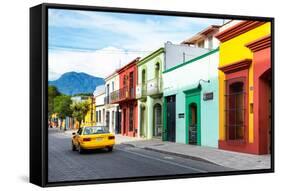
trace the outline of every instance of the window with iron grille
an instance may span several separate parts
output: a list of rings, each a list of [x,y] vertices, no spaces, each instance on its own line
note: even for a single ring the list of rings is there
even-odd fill
[[[134,95],[134,86],[133,88],[134,80],[134,76],[133,72],[130,72],[129,77],[129,93],[130,97],[133,97]]]
[[[101,110],[99,110],[99,122],[101,122]]]
[[[99,118],[97,117],[99,117],[98,112],[97,110],[96,113],[96,121],[97,123]]]
[[[236,78],[234,79],[226,80],[226,89],[225,100],[226,98],[225,113],[226,117],[225,118],[226,134],[227,140],[244,140],[245,136],[245,109],[246,111],[245,104],[245,78]]]
[[[133,123],[134,115],[133,117],[134,114],[133,109],[134,111],[134,106],[132,105],[130,105],[129,112],[129,131],[133,131]]]

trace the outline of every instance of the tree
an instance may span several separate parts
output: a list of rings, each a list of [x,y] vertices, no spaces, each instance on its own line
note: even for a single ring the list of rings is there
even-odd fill
[[[71,97],[66,95],[59,95],[54,98],[54,112],[57,113],[59,118],[65,119],[67,115],[68,116],[71,116],[72,114],[71,106],[72,102]]]
[[[82,121],[85,117],[87,113],[90,108],[90,105],[86,102],[76,102],[71,105],[72,112],[72,116],[79,122],[79,128],[80,126],[80,125]]]
[[[50,114],[54,113],[54,99],[55,97],[60,95],[60,93],[55,86],[48,86],[48,115],[52,115]]]

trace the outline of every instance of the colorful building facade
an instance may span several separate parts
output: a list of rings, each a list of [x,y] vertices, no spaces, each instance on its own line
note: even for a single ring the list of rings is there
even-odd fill
[[[227,150],[256,154],[265,154],[269,153],[270,147],[271,105],[271,62],[270,58],[271,34],[271,28],[270,23],[255,21],[241,21],[229,27],[223,28],[216,37],[220,40],[219,83],[219,148]]]
[[[82,123],[82,126],[92,126],[96,125],[96,116],[95,118],[96,113],[95,100],[93,96],[91,96],[86,100],[86,104],[87,103],[89,108],[88,109],[87,113]]]
[[[140,58],[137,58],[132,61],[117,71],[117,72],[119,76],[119,89],[114,91],[110,94],[112,99],[112,104],[119,104],[119,105],[121,112],[121,134],[124,135],[133,137],[137,136],[138,132],[138,123],[137,119],[138,115],[137,102],[135,94],[136,94],[136,87],[138,75],[137,70],[137,62],[138,62]]]
[[[185,40],[180,44],[187,44],[195,47],[208,49],[211,50],[216,49],[219,45],[219,40],[213,36],[218,33],[221,26],[217,25],[211,25],[190,38],[186,40]]]
[[[117,72],[114,72],[114,73],[105,78],[105,100],[106,120],[106,125],[109,127],[110,131],[115,133],[116,134],[120,134],[121,132],[121,113],[118,104],[113,104],[114,96],[112,98],[111,93],[119,89],[119,76]]]
[[[162,74],[164,66],[164,48],[160,48],[144,58],[138,62],[138,82],[136,90],[136,96],[138,100],[138,122],[139,132],[138,137],[144,137],[150,139],[153,137],[157,137],[161,138],[162,134],[162,105],[163,101],[162,82]]]
[[[105,103],[105,89],[104,85],[102,85],[97,87],[93,94],[95,99],[96,117],[96,125],[99,126],[106,126],[106,122]]]
[[[164,118],[163,139],[165,141],[170,141],[180,143],[206,146],[213,147],[218,147],[218,98],[218,74],[217,69],[219,61],[219,50],[215,49],[207,53],[169,69],[163,72],[164,111],[163,120]]]

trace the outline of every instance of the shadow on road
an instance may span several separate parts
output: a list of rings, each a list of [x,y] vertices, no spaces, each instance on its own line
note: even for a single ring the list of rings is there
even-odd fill
[[[92,150],[84,150],[82,154],[81,152],[82,155],[89,155],[96,154],[94,155],[103,154],[109,154],[113,152],[114,152],[114,148],[113,151],[110,152],[106,149],[94,149]],[[72,152],[78,152],[76,153],[80,154],[78,151],[74,151]]]

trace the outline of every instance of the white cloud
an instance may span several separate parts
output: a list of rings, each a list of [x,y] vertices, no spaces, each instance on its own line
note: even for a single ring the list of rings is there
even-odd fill
[[[109,14],[86,11],[66,11],[50,10],[49,15],[49,22],[50,26],[69,27],[77,29],[88,29],[93,35],[96,29],[100,29],[115,34],[119,34],[124,37],[124,41],[121,40],[122,44],[115,44],[114,40],[110,46],[97,51],[91,51],[58,50],[49,52],[49,67],[51,71],[60,74],[71,71],[84,72],[96,76],[105,77],[113,72],[114,70],[127,63],[138,56],[144,56],[144,54],[130,52],[130,54],[126,54],[125,50],[138,50],[153,51],[163,46],[165,42],[170,41],[174,43],[179,43],[197,33],[194,28],[201,29],[212,24],[221,24],[222,20],[218,19],[191,18],[183,17],[173,17],[173,19],[151,19],[154,17],[146,17],[143,20],[130,18],[126,19],[118,17],[113,14]]]
[[[162,20],[149,19],[147,16],[145,20],[122,19],[118,17],[113,13],[109,14],[93,12],[89,11],[68,11],[71,16],[67,14],[60,13],[56,11],[50,11],[50,15],[49,18],[51,26],[62,26],[75,28],[86,29],[96,29],[96,28],[127,36],[132,40],[128,42],[121,45],[121,48],[127,49],[131,49],[152,50],[158,48],[163,45],[164,42],[169,41],[175,43],[179,43],[185,39],[194,35],[200,31],[194,31],[194,26],[200,27],[206,27],[212,24],[222,24],[222,19],[208,19],[202,18],[180,17],[173,17],[173,19],[160,19]]]
[[[84,72],[94,76],[101,77],[105,77],[109,75],[122,66],[128,63],[132,60],[139,56],[143,56],[138,53],[134,54],[128,54],[123,50],[112,47],[108,47],[103,49],[95,51],[79,51],[67,50],[49,51],[49,76],[54,79],[53,74],[61,74],[72,71],[79,72]]]

